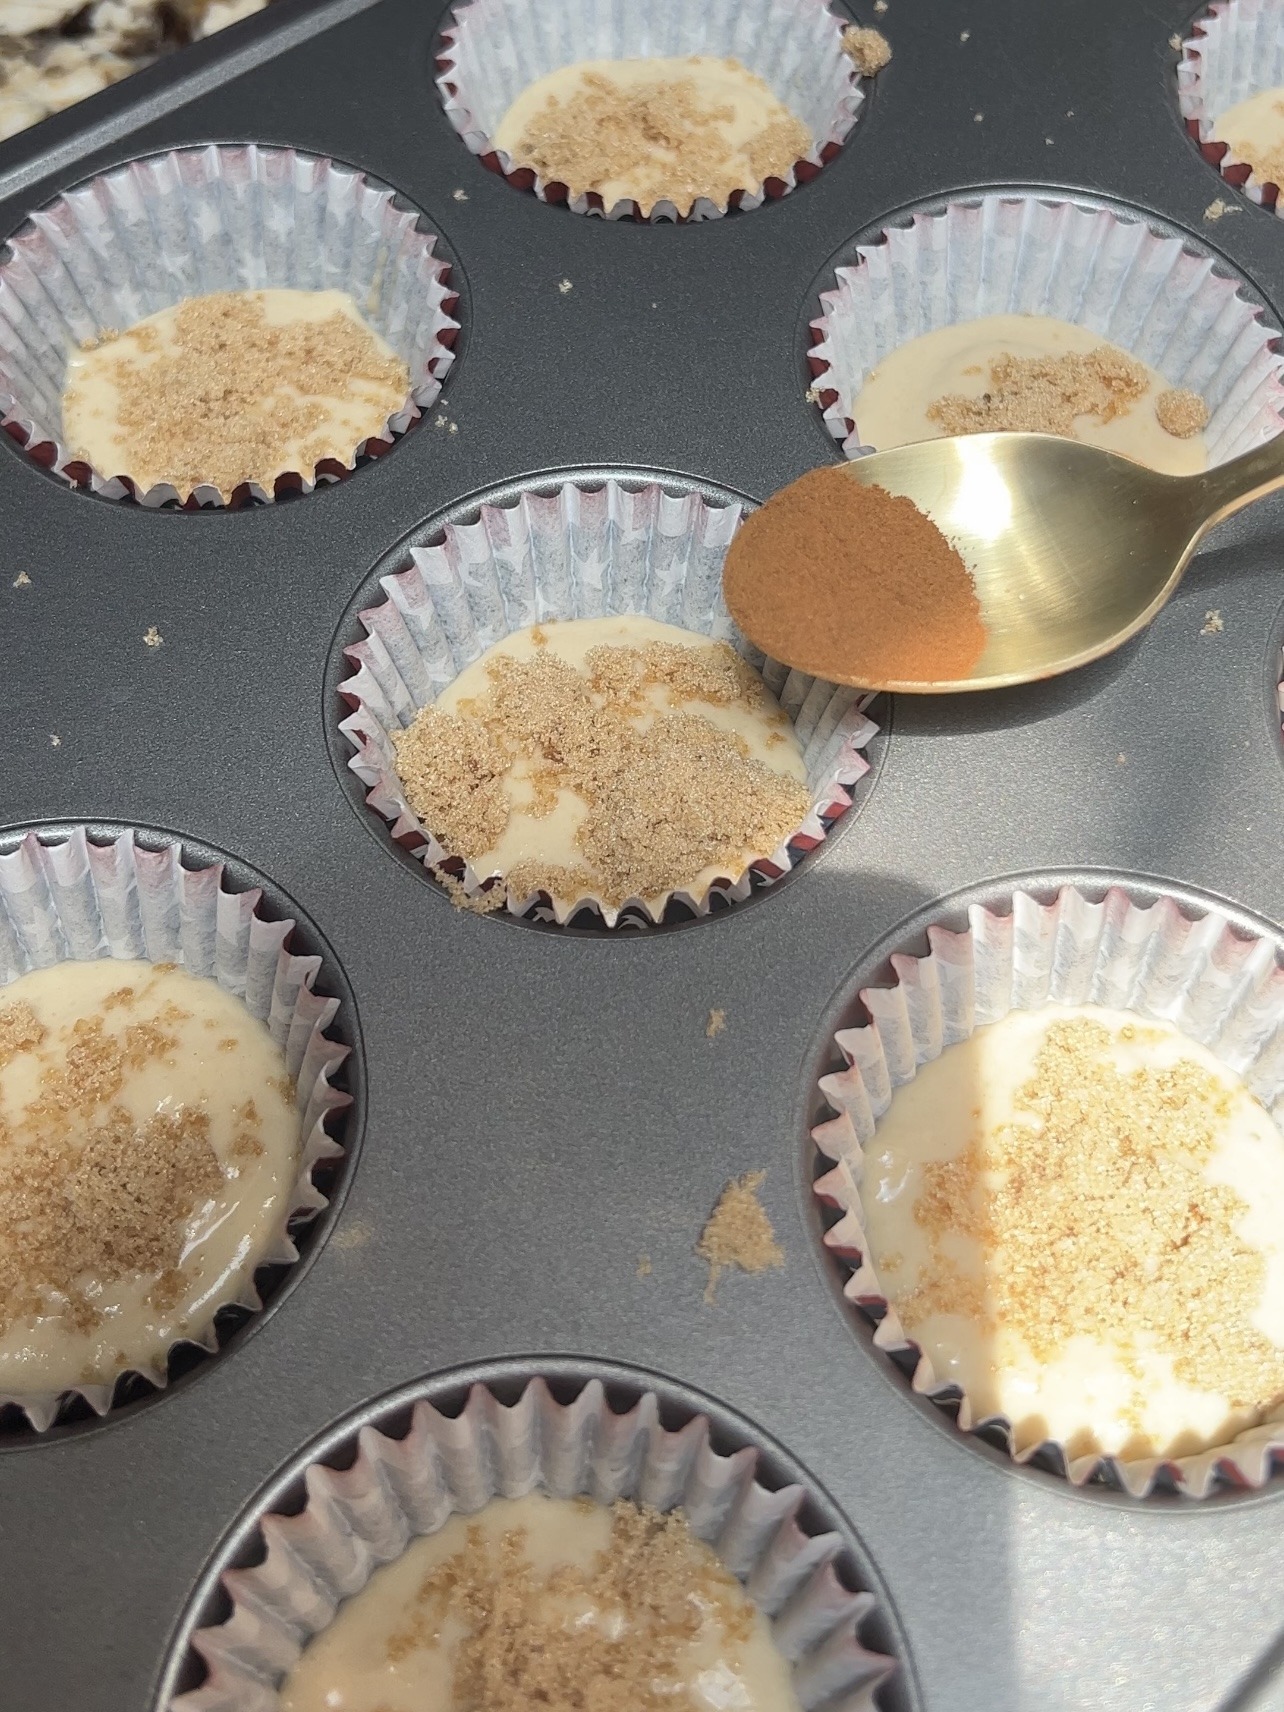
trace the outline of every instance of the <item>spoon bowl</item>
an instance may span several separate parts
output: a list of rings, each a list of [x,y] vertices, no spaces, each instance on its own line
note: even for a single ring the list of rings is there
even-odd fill
[[[1204,533],[1240,507],[1284,485],[1284,436],[1193,477],[1165,475],[1109,451],[1053,435],[1004,432],[937,439],[866,455],[842,467],[851,480],[909,498],[956,547],[974,580],[989,641],[968,677],[958,679],[861,682],[861,688],[906,693],[948,693],[1012,686],[1057,675],[1111,653],[1143,628],[1169,599]]]

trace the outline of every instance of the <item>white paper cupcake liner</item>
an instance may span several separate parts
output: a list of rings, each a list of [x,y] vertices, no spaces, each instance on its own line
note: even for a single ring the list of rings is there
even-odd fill
[[[1233,106],[1268,88],[1284,85],[1284,4],[1279,0],[1218,0],[1195,23],[1182,45],[1177,74],[1178,105],[1187,129],[1204,156],[1230,185],[1261,206],[1278,211],[1279,186],[1268,181],[1249,181],[1252,168],[1212,136],[1217,119]]]
[[[703,55],[735,58],[765,81],[786,107],[809,127],[815,147],[781,179],[771,179],[758,189],[743,188],[722,204],[700,197],[685,216],[670,202],[658,202],[646,217],[651,221],[718,218],[732,206],[748,210],[809,180],[832,158],[852,129],[864,98],[854,66],[840,46],[846,20],[835,17],[823,0],[710,0],[699,6],[684,0],[649,0],[647,5],[626,6],[607,0],[472,0],[456,8],[439,46],[437,81],[447,116],[472,153],[521,189],[532,189],[542,201],[565,201],[574,212],[602,214],[611,219],[641,216],[637,202],[623,198],[607,210],[596,192],[569,196],[565,185],[545,183],[531,168],[519,166],[492,141],[503,116],[524,88],[555,69],[584,60]]]
[[[416,1536],[435,1533],[453,1515],[475,1513],[494,1497],[516,1498],[540,1489],[560,1499],[584,1495],[605,1505],[626,1497],[664,1511],[678,1507],[771,1622],[773,1641],[791,1665],[794,1690],[805,1712],[873,1712],[875,1692],[895,1668],[892,1660],[863,1646],[857,1631],[875,1605],[872,1595],[844,1588],[833,1567],[843,1543],[840,1534],[808,1534],[797,1519],[807,1491],[797,1484],[770,1491],[755,1479],[759,1453],[749,1444],[724,1457],[711,1448],[709,1418],[695,1413],[675,1432],[664,1429],[657,1394],[645,1390],[626,1414],[612,1412],[600,1380],[591,1379],[569,1404],[558,1404],[543,1378],[533,1378],[512,1407],[501,1404],[484,1384],[473,1385],[461,1415],[448,1419],[426,1401],[415,1403],[408,1433],[392,1439],[370,1424],[355,1434],[356,1460],[342,1471],[314,1463],[306,1469],[307,1504],[297,1516],[266,1515],[259,1524],[267,1555],[256,1568],[227,1570],[221,1581],[233,1607],[225,1623],[197,1631],[191,1643],[209,1671],[203,1686],[170,1699],[165,1712],[277,1712],[279,1685],[309,1640],[331,1622],[343,1601],[361,1590],[377,1568],[399,1557]]]
[[[849,458],[877,448],[863,441],[854,403],[866,376],[895,349],[936,328],[1003,313],[1046,315],[1085,327],[1153,367],[1174,387],[1190,388],[1205,399],[1211,415],[1204,435],[1209,465],[1219,464],[1273,437],[1284,423],[1284,358],[1272,347],[1281,336],[1207,255],[1192,252],[1182,241],[1151,228],[1142,217],[1033,193],[992,193],[949,203],[938,212],[916,214],[908,225],[889,226],[878,241],[858,248],[856,264],[837,268],[835,289],[821,293],[822,315],[812,323],[811,372],[826,424]]]
[[[913,1390],[948,1406],[961,1397],[958,1386],[938,1380],[931,1362],[907,1334],[884,1293],[865,1245],[861,1196],[863,1154],[896,1089],[913,1079],[922,1064],[1014,1009],[1090,1004],[1131,1011],[1151,1020],[1170,1022],[1214,1053],[1277,1118],[1284,1116],[1284,974],[1272,941],[1248,937],[1215,910],[1194,921],[1167,895],[1152,904],[1134,901],[1123,886],[1113,886],[1098,904],[1068,885],[1048,904],[1017,890],[1009,914],[998,915],[977,904],[969,909],[967,931],[929,927],[926,957],[894,956],[895,984],[861,990],[870,1024],[840,1031],[834,1038],[849,1068],[821,1078],[819,1087],[836,1116],[812,1129],[813,1140],[836,1167],[814,1183],[817,1197],[843,1214],[824,1236],[826,1246],[853,1266],[845,1295],[878,1320],[873,1342],[912,1375]],[[958,1426],[965,1431],[998,1427],[1016,1461],[1058,1465],[1076,1485],[1100,1479],[1140,1498],[1160,1487],[1202,1498],[1218,1485],[1260,1487],[1284,1452],[1284,1407],[1224,1445],[1193,1456],[1130,1460],[1098,1455],[1073,1458],[1054,1440],[1017,1451],[1005,1417],[977,1418],[965,1394],[958,1403]]]
[[[453,860],[410,807],[400,784],[390,732],[407,727],[466,667],[506,634],[543,621],[638,613],[733,645],[759,673],[791,719],[802,747],[813,808],[776,851],[700,897],[680,891],[671,895],[697,915],[708,914],[716,892],[727,902],[743,901],[755,886],[776,880],[827,835],[828,824],[851,806],[850,788],[869,768],[861,752],[878,729],[863,713],[869,694],[827,683],[767,660],[738,634],[721,598],[721,565],[742,513],[739,505],[714,506],[697,494],[672,495],[653,482],[634,490],[613,479],[593,488],[568,481],[547,497],[528,492],[512,505],[483,505],[477,523],[446,526],[441,545],[411,551],[409,569],[381,580],[388,600],[359,614],[368,637],[345,651],[356,671],[338,687],[351,712],[338,727],[356,751],[348,766],[368,788],[367,804],[390,824],[392,837],[432,868]],[[628,900],[617,908],[591,896],[565,901],[507,894],[508,912],[565,922],[582,909],[594,911],[610,926],[660,921],[667,901]],[[474,896],[490,877],[463,865],[464,891]]]
[[[112,958],[176,963],[192,974],[213,980],[267,1026],[296,1084],[301,1153],[297,1178],[275,1217],[271,1241],[258,1265],[291,1265],[300,1257],[288,1227],[313,1218],[329,1203],[311,1179],[316,1166],[342,1156],[344,1149],[326,1132],[326,1121],[351,1103],[351,1096],[330,1084],[350,1049],[325,1035],[340,1002],[312,992],[321,958],[291,954],[285,947],[295,922],[266,920],[258,913],[259,891],[232,893],[222,887],[222,863],[193,870],[184,867],[178,840],[150,850],[127,831],[105,844],[92,842],[82,827],[56,842],[44,843],[31,831],[12,852],[0,855],[0,989],[30,970],[63,962]],[[132,1363],[103,1383],[78,1387],[74,1393],[0,1393],[0,1405],[17,1404],[38,1432],[51,1426],[65,1397],[78,1393],[99,1416],[110,1410],[116,1382],[124,1372],[138,1373],[159,1389],[167,1385],[166,1367]],[[257,1312],[263,1304],[252,1279],[224,1305]],[[212,1354],[220,1347],[213,1325],[205,1336],[181,1339]]]
[[[187,297],[217,292],[272,288],[346,290],[369,323],[408,365],[410,396],[375,438],[354,446],[345,461],[328,460],[311,470],[283,473],[276,486],[309,493],[318,482],[340,479],[365,452],[382,449],[434,401],[453,358],[455,294],[447,284],[448,265],[434,253],[435,237],[418,229],[416,213],[397,203],[392,190],[350,168],[288,148],[213,144],[136,160],[73,189],[36,213],[10,239],[0,269],[0,412],[5,428],[39,463],[109,499],[137,498],[144,506],[157,507],[181,498],[172,485],[158,484],[142,494],[120,472],[92,470],[63,439],[62,398],[69,354],[107,330],[121,331]],[[217,487],[201,486],[191,497],[200,506],[224,503]],[[248,487],[254,499],[270,502],[275,493],[255,484]]]

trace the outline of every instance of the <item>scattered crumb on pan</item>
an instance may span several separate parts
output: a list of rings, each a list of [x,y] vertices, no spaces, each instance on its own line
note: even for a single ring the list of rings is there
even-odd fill
[[[784,1256],[766,1212],[758,1198],[758,1191],[765,1180],[767,1171],[760,1169],[731,1180],[726,1185],[698,1240],[695,1253],[709,1266],[709,1276],[704,1295],[706,1305],[714,1302],[719,1278],[724,1271],[735,1267],[750,1274],[784,1266]]]

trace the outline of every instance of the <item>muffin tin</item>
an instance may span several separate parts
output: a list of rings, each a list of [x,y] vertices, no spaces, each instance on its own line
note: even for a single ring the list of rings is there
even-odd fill
[[[0,1446],[0,1701],[42,1712],[158,1712],[168,1685],[193,1683],[186,1630],[221,1615],[212,1577],[229,1553],[250,1562],[260,1502],[297,1505],[300,1460],[315,1452],[344,1461],[342,1421],[403,1386],[444,1394],[455,1378],[624,1366],[659,1394],[692,1386],[750,1442],[782,1446],[850,1537],[847,1578],[870,1589],[899,1672],[878,1694],[883,1712],[1048,1712],[1049,1707],[1206,1712],[1284,1705],[1282,1480],[1202,1500],[1083,1489],[958,1430],[876,1350],[819,1238],[816,1084],[859,985],[958,903],[1072,882],[1093,896],[1119,881],[1258,923],[1280,921],[1280,501],[1262,504],[1214,535],[1153,627],[1111,660],[1028,690],[883,705],[857,807],[785,881],[713,918],[625,935],[515,926],[454,911],[343,782],[333,676],[367,577],[434,518],[467,519],[474,497],[572,470],[756,497],[839,453],[808,390],[810,329],[836,264],[907,209],[986,187],[1042,187],[1144,211],[1246,279],[1275,327],[1284,313],[1284,240],[1275,217],[1237,197],[1183,132],[1174,73],[1190,5],[1086,0],[1072,10],[1013,1],[898,0],[851,15],[885,29],[895,50],[846,145],[810,183],[763,207],[688,226],[583,219],[512,188],[469,153],[443,111],[433,78],[444,9],[412,0],[280,5],[0,148],[0,233],[90,174],[152,151],[212,141],[266,142],[327,155],[386,182],[424,212],[451,263],[461,331],[440,401],[386,455],[337,486],[273,505],[194,516],[72,492],[13,445],[0,446],[6,827],[149,826],[233,857],[315,921],[323,990],[344,994],[361,1152],[276,1310],[162,1394],[97,1421],[9,1434]],[[725,1279],[709,1307],[692,1244],[727,1177],[760,1166],[784,1271]],[[1219,196],[1241,211],[1206,221]]]

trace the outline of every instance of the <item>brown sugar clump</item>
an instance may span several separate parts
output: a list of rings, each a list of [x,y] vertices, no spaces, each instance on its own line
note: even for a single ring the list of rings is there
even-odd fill
[[[398,770],[410,805],[449,853],[477,862],[496,846],[511,813],[504,778],[519,760],[530,770],[536,813],[550,811],[563,789],[579,796],[588,808],[576,835],[581,866],[516,863],[506,874],[510,894],[524,899],[537,891],[572,901],[589,894],[616,908],[632,897],[653,898],[692,883],[709,866],[739,875],[749,853],[768,855],[802,822],[810,802],[805,788],[750,756],[741,738],[678,706],[657,714],[643,731],[630,722],[652,687],[661,686],[676,700],[697,699],[719,705],[763,703],[762,682],[728,645],[719,643],[696,649],[672,645],[592,648],[585,674],[545,649],[526,661],[499,654],[487,664],[488,692],[449,714],[427,706],[407,730],[393,734]]]
[[[38,1047],[45,1039],[46,1030],[29,1005],[21,1001],[0,1007],[0,1069],[21,1053]]]
[[[696,1247],[696,1254],[709,1265],[709,1276],[704,1295],[705,1302],[711,1304],[715,1299],[717,1284],[722,1272],[733,1266],[751,1274],[784,1265],[784,1254],[775,1238],[773,1227],[758,1198],[758,1192],[766,1176],[766,1170],[756,1170],[728,1182],[703,1229]]]
[[[627,1707],[632,1712],[669,1712],[690,1702],[683,1692],[692,1640],[712,1627],[728,1646],[742,1645],[752,1633],[753,1610],[733,1576],[692,1532],[684,1516],[620,1501],[611,1507],[611,1540],[587,1571],[565,1563],[541,1574],[529,1560],[526,1529],[512,1529],[495,1546],[475,1524],[464,1547],[426,1574],[409,1615],[387,1642],[387,1660],[394,1665],[420,1648],[435,1645],[445,1626],[462,1631],[453,1660],[452,1703],[489,1712],[527,1712],[538,1706],[553,1712],[604,1712],[607,1707]],[[567,1616],[586,1609],[600,1613],[603,1621],[581,1622]]]
[[[778,112],[748,144],[749,175],[728,143],[726,127],[734,117],[733,109],[709,101],[694,76],[660,76],[625,88],[597,72],[585,72],[581,90],[565,103],[552,96],[530,120],[513,153],[516,164],[532,166],[545,181],[565,184],[572,196],[601,191],[608,182],[624,182],[645,215],[660,201],[671,202],[684,215],[699,197],[724,205],[736,190],[756,190],[767,177],[784,177],[812,148],[813,138],[805,125],[771,97]]]
[[[888,64],[892,57],[892,49],[885,36],[876,29],[850,26],[842,32],[841,43],[843,52],[847,54],[862,77],[872,78]]]
[[[504,908],[506,903],[506,891],[501,884],[469,894],[460,878],[444,870],[437,870],[437,876],[455,908],[465,912],[481,916],[491,915]]]
[[[1209,419],[1208,407],[1200,395],[1186,388],[1172,388],[1160,393],[1155,402],[1156,416],[1161,428],[1170,435],[1184,439],[1193,437],[1207,426]]]
[[[116,415],[126,447],[124,470],[101,473],[133,476],[143,484],[171,483],[184,498],[197,486],[212,485],[226,498],[248,481],[269,486],[284,470],[284,449],[302,440],[301,473],[308,475],[326,458],[349,462],[357,446],[333,444],[326,430],[329,399],[371,400],[371,435],[404,404],[409,392],[409,372],[400,358],[384,354],[369,329],[338,311],[323,320],[282,324],[269,322],[262,302],[252,294],[231,292],[190,299],[180,305],[174,322],[175,348],[162,348],[156,327],[137,329],[127,337],[143,347],[143,362],[124,344],[110,371],[117,394]],[[71,401],[77,388],[73,379],[66,397]]]
[[[722,573],[727,606],[740,629],[770,656],[827,680],[864,685],[958,679],[971,673],[986,646],[986,634],[974,585],[963,559],[937,527],[907,499],[861,483],[839,466],[811,471],[776,494],[746,520],[731,544]]]
[[[1107,344],[1083,354],[1071,353],[1058,357],[1019,358],[1005,352],[990,363],[989,387],[978,397],[946,395],[929,405],[926,416],[947,435],[1002,431],[1035,432],[1073,436],[1075,418],[1087,416],[1106,424],[1124,413],[1148,391],[1149,375],[1143,364]]]
[[[1204,1176],[1228,1110],[1226,1089],[1189,1060],[1164,1068],[1119,1069],[1110,1056],[1111,1032],[1096,1023],[1080,1019],[1053,1024],[1040,1046],[1030,1078],[1017,1094],[1013,1120],[947,1161],[926,1164],[913,1215],[929,1240],[929,1257],[913,1290],[897,1301],[898,1314],[909,1331],[936,1312],[964,1313],[991,1337],[1000,1325],[1020,1334],[1038,1360],[1051,1361],[1080,1335],[1130,1349],[1144,1347],[1171,1355],[1177,1377],[1188,1385],[1226,1396],[1232,1410],[1264,1410],[1284,1394],[1284,1356],[1251,1321],[1264,1284],[1266,1262],[1238,1233],[1246,1208],[1237,1192]],[[952,1259],[959,1235],[975,1240],[984,1256],[980,1270],[969,1276]]]

